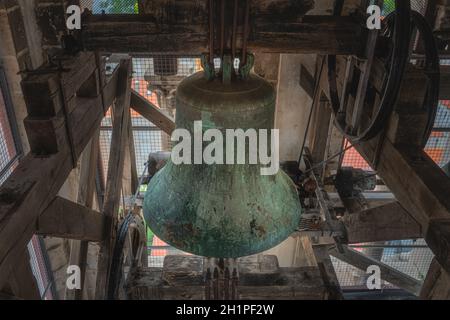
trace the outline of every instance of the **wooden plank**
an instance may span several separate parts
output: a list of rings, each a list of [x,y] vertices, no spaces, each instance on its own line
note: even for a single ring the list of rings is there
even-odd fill
[[[0,288],[8,278],[7,266],[16,263],[20,253],[31,238],[36,228],[36,222],[41,212],[47,207],[57,194],[73,167],[71,152],[68,148],[59,151],[55,154],[44,157],[37,157],[31,154],[25,156],[12,174],[0,188]],[[79,100],[76,108],[71,113],[69,117],[73,123],[73,134],[78,157],[99,126],[103,115],[103,103],[101,97],[87,99],[85,98]],[[112,104],[114,88],[108,83],[103,90],[109,93],[110,100],[106,100],[106,104]]]
[[[151,122],[167,134],[171,135],[175,128],[175,124],[174,120],[169,117],[165,114],[157,107],[138,93],[132,89],[131,94],[131,107],[145,118]]]
[[[66,199],[57,196],[44,211],[40,216],[38,220],[36,233],[38,234],[61,238],[74,239],[88,241],[99,242],[103,240],[103,231],[105,217],[98,212]]]
[[[171,12],[159,15],[155,14],[136,15],[132,16],[122,15],[88,16],[83,19],[83,25],[81,31],[83,44],[86,50],[110,52],[163,52],[175,54],[196,54],[208,51],[208,13],[202,15],[203,7],[197,12],[183,13],[179,11],[176,15]],[[360,53],[365,42],[364,28],[351,17],[315,16],[308,16],[288,19],[283,15],[274,14],[277,10],[259,15],[253,11],[248,48],[252,52],[277,53],[298,53],[343,54],[341,55]],[[238,33],[238,47],[242,47],[242,26]],[[291,17],[296,15],[296,11],[290,11]],[[175,7],[166,7],[162,9],[173,10]],[[279,8],[278,4],[272,8]]]
[[[388,204],[359,212],[345,215],[342,220],[346,229],[347,239],[348,243],[358,243],[382,241],[411,239],[415,239],[423,237],[423,233],[422,228],[418,222],[412,218],[406,210],[397,202],[393,202]]]
[[[119,75],[117,91],[118,95],[113,111],[113,127],[107,177],[107,182],[105,194],[105,199],[102,211],[106,219],[105,229],[106,231],[106,237],[100,249],[97,271],[96,291],[95,294],[97,300],[105,299],[109,276],[112,251],[115,241],[118,222],[118,215],[122,185],[122,177],[124,169],[124,163],[125,155],[123,151],[128,138],[129,130],[130,104],[132,68],[131,60],[122,60],[119,70]]]
[[[421,287],[421,282],[389,266],[377,260],[373,259],[350,248],[343,246],[344,252],[345,253],[341,253],[337,250],[330,251],[331,255],[364,271],[365,272],[369,266],[376,265],[380,267],[381,275],[381,279],[382,279],[407,291],[416,295],[418,295],[420,291]]]

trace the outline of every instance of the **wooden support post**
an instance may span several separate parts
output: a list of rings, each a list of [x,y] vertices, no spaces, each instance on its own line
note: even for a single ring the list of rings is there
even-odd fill
[[[417,280],[385,264],[377,260],[371,258],[357,251],[347,247],[343,245],[344,253],[341,253],[337,250],[332,250],[331,253],[333,256],[362,270],[365,272],[369,266],[375,265],[380,267],[381,275],[381,279],[389,282],[413,294],[418,295],[420,291],[421,287],[421,283]]]
[[[113,128],[107,178],[107,182],[103,210],[106,220],[105,228],[106,232],[106,237],[100,249],[97,272],[96,293],[95,292],[96,299],[100,300],[106,298],[112,253],[115,241],[118,222],[118,215],[122,185],[122,180],[125,155],[123,151],[126,143],[129,132],[130,103],[132,67],[131,60],[123,60],[119,69],[119,77],[117,90],[118,96],[113,111]]]
[[[135,193],[138,186],[138,176],[136,164],[136,159],[134,141],[133,131],[132,124],[132,119],[130,115],[129,119],[127,140],[125,144],[125,150],[124,148],[125,156],[124,164],[123,183],[123,192],[125,197],[133,196]]]
[[[99,129],[87,147],[82,157],[78,196],[77,202],[89,208],[93,207],[95,191],[95,178],[97,171],[97,163],[99,152]],[[72,240],[70,254],[70,265],[76,265],[80,267],[81,277],[81,289],[73,289],[75,290],[66,289],[66,300],[82,300],[84,285],[86,274],[88,247],[88,241]]]
[[[72,151],[67,148],[60,149],[57,153],[44,157],[40,157],[30,154],[25,157],[11,175],[0,188],[0,289],[9,278],[8,266],[16,264],[22,252],[36,230],[36,223],[40,214],[53,200],[73,168]],[[100,96],[96,98],[76,98],[76,106],[68,117],[72,124],[75,156],[79,156],[100,125],[103,114],[103,102]],[[111,104],[115,96],[116,88],[107,83],[103,89],[105,96],[111,100],[105,100],[104,104]]]
[[[93,208],[95,189],[95,179],[97,172],[97,162],[100,148],[99,141],[100,130],[97,131],[83,153],[82,159],[77,203],[83,205],[88,208]],[[87,266],[87,259],[89,247],[89,242],[85,240],[78,240],[72,239],[70,253],[70,265],[75,265],[79,266],[81,275],[80,283],[82,288],[71,290],[67,288],[65,294],[67,300],[81,300],[83,297],[83,292],[85,287],[85,283]],[[104,63],[101,59],[98,53],[95,54],[96,63],[100,70],[97,70],[78,91],[77,95],[84,97],[94,97],[100,94],[102,99],[104,113],[109,107],[104,105],[105,99],[108,100],[104,92],[100,90],[105,85],[104,69],[105,71]],[[116,81],[112,84],[116,87]],[[118,79],[115,75],[114,79]],[[101,235],[103,237],[103,229]]]

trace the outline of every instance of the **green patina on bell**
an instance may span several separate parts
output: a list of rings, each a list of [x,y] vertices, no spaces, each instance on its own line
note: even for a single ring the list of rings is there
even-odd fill
[[[266,167],[258,164],[213,165],[201,164],[184,164],[176,165],[171,160],[151,179],[144,201],[144,213],[148,226],[160,239],[181,250],[201,256],[223,258],[233,258],[255,254],[271,248],[283,241],[297,228],[300,219],[301,209],[295,186],[288,176],[280,170],[275,175],[261,176],[260,167]],[[202,71],[184,80],[178,87],[177,98],[176,127],[187,129],[194,137],[194,121],[202,121],[204,130],[215,128],[225,131],[225,129],[272,129],[274,124],[275,102],[275,94],[271,85],[257,75],[250,75],[245,79],[234,79],[225,85],[220,79],[207,80]]]

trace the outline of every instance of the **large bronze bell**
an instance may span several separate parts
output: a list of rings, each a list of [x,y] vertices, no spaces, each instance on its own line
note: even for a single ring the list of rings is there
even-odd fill
[[[261,164],[213,164],[175,164],[170,160],[151,180],[144,201],[144,213],[147,224],[154,233],[165,242],[181,250],[201,256],[223,258],[233,258],[255,254],[271,248],[283,241],[297,228],[300,219],[301,209],[295,186],[288,176],[280,170],[274,175],[261,175]],[[202,71],[182,81],[178,88],[176,100],[176,127],[186,129],[194,136],[194,121],[203,121],[203,131],[211,128],[224,129],[272,129],[274,125],[275,94],[271,85],[262,78],[251,74],[245,79],[235,79],[225,85],[220,79],[207,80]]]

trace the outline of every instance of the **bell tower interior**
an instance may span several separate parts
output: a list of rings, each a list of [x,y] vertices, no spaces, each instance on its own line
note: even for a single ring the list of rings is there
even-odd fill
[[[450,4],[443,0],[0,0],[0,300],[55,300],[450,300]]]

